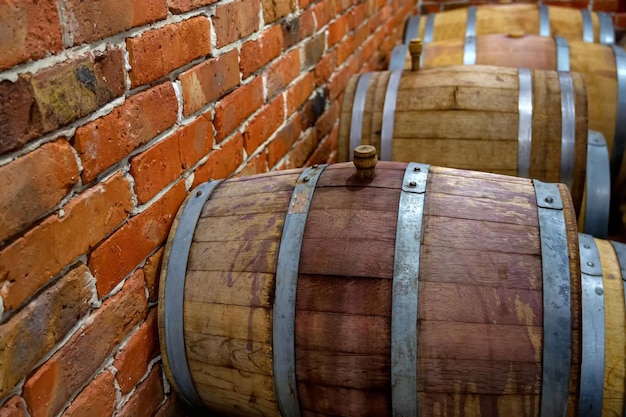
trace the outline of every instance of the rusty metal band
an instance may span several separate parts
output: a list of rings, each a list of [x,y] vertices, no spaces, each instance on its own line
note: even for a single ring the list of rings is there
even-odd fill
[[[609,212],[611,191],[611,185],[608,150],[606,142],[602,133],[589,130],[587,152],[586,177],[586,207],[584,227],[584,233],[600,238],[605,239],[608,233]]]
[[[277,401],[282,416],[300,417],[300,410],[296,378],[295,357],[295,327],[296,295],[302,240],[310,206],[317,182],[327,165],[320,165],[305,169],[297,180],[285,218],[277,260],[275,297],[273,305],[272,344],[274,383]]]
[[[405,65],[406,57],[409,53],[408,44],[401,44],[403,45],[398,45],[393,48],[390,59],[389,68],[387,68],[391,71],[398,70],[405,70]]]
[[[575,152],[576,128],[574,92],[571,74],[567,72],[559,72],[559,77],[561,92],[561,104],[562,124],[561,147],[560,172],[560,181],[564,183],[572,190],[572,186]]]
[[[584,234],[579,234],[579,245],[581,272],[582,300],[582,354],[580,384],[579,408],[578,417],[592,417],[601,415],[603,399],[605,340],[605,327],[604,294],[601,262],[597,246],[592,236]]]
[[[550,27],[549,12],[547,6],[543,4],[538,4],[539,12],[539,36],[550,36]]]
[[[381,160],[388,161],[392,161],[392,146],[394,127],[394,121],[399,84],[403,72],[402,68],[397,70],[391,71],[385,94],[385,99],[383,109],[383,114],[381,130]]]
[[[358,81],[353,102],[352,114],[350,130],[348,155],[351,162],[353,159],[353,149],[361,144],[362,136],[362,126],[367,92],[372,74],[373,73],[369,72],[361,75]]]
[[[572,358],[571,300],[570,271],[567,234],[562,201],[557,185],[533,180],[538,208],[538,215],[541,246],[543,285],[543,343],[542,366],[542,384],[540,415],[543,417],[567,415],[568,397],[570,382],[570,369]]]
[[[409,163],[405,171],[399,205],[395,246],[392,300],[391,335],[391,372],[392,416],[397,417],[417,416],[417,359],[418,337],[417,331],[418,309],[418,281],[425,191],[430,165],[414,163]]]
[[[581,14],[583,27],[583,31],[582,38],[583,42],[593,43],[594,37],[593,24],[590,10],[585,9],[581,9]]]
[[[191,406],[202,407],[203,403],[192,380],[186,354],[184,334],[184,292],[187,263],[193,235],[201,212],[207,200],[222,181],[211,181],[198,186],[188,196],[178,212],[175,222],[176,227],[171,229],[174,235],[169,238],[166,246],[164,259],[168,259],[166,270],[164,305],[164,336],[167,353],[167,357],[174,383],[181,397]]]
[[[611,45],[615,43],[615,33],[612,18],[610,13],[604,12],[598,12],[599,30],[599,42],[602,44]]]
[[[410,16],[407,22],[405,30],[404,39],[404,44],[409,44],[411,40],[419,37],[419,30],[420,28],[421,14]]]
[[[618,93],[618,98],[616,114],[616,123],[613,143],[613,147],[611,155],[611,178],[615,180],[617,177],[621,168],[623,158],[626,145],[626,52],[620,47],[615,45],[611,45],[614,55],[616,66]]]
[[[569,45],[567,39],[559,36],[555,36],[554,38],[556,49],[557,71],[563,71],[570,72],[570,54]]]
[[[477,6],[470,6],[467,10],[467,17],[465,37],[464,52],[464,65],[474,65],[476,62],[476,20]]]
[[[529,175],[532,141],[532,115],[533,111],[532,102],[532,75],[530,69],[520,68],[518,73],[519,79],[519,99],[518,106],[519,116],[518,139],[518,156],[517,175],[528,179]]]

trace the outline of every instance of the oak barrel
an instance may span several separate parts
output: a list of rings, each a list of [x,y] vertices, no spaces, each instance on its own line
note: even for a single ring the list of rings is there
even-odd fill
[[[584,184],[587,138],[587,102],[583,77],[577,73],[570,74],[539,70],[521,70],[509,68],[476,65],[430,68],[417,71],[367,73],[350,77],[344,93],[338,137],[338,161],[343,162],[349,160],[349,149],[360,144],[371,144],[377,148],[382,160],[409,161],[415,160],[435,165],[535,178],[549,182],[564,182],[570,187],[577,212],[581,204]]]
[[[580,394],[580,272],[576,216],[566,186],[492,174],[437,167],[422,164],[380,161],[372,179],[361,179],[352,164],[344,163],[230,179],[201,185],[185,201],[175,220],[164,254],[159,297],[159,325],[164,367],[168,378],[177,393],[199,407],[229,416],[468,416],[576,416]]]

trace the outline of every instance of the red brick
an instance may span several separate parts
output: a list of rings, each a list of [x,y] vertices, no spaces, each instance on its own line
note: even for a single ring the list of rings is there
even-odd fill
[[[157,309],[152,309],[146,321],[132,334],[123,348],[116,354],[113,365],[117,370],[116,379],[121,389],[123,395],[128,394],[147,371],[149,363],[159,354],[159,343],[157,321]]]
[[[32,74],[21,74],[16,82],[6,81],[0,82],[0,154],[19,148],[31,140],[53,131],[91,113],[113,99],[123,94],[125,87],[125,75],[123,55],[121,49],[108,49],[103,52],[90,53],[60,63]]]
[[[342,15],[329,25],[328,32],[328,38],[327,40],[329,48],[339,42],[345,35],[347,31],[347,19],[346,15]]]
[[[339,44],[337,50],[337,64],[340,65],[348,59],[359,45],[358,45],[354,35],[350,35],[342,40]]]
[[[0,369],[0,397],[3,397],[14,388],[55,345],[63,339],[83,315],[89,311],[89,305],[92,295],[91,291],[88,285],[88,269],[81,263],[80,266],[73,269],[53,285],[49,287],[32,302],[7,321],[0,326],[0,362],[4,364]]]
[[[366,16],[366,4],[360,4],[353,9],[347,14],[348,31],[352,31],[365,20]]]
[[[166,401],[158,410],[155,415],[155,417],[178,417],[184,415],[183,407],[180,401],[175,395],[170,395]]]
[[[313,94],[310,99],[307,100],[302,109],[299,113],[301,118],[302,130],[305,130],[314,125],[319,117],[321,116],[325,109],[326,103],[325,95],[323,94]]]
[[[238,53],[235,49],[216,58],[208,60],[181,74],[179,78],[181,82],[183,99],[183,115],[188,116],[221,97],[227,92],[239,85],[240,79],[239,70]]]
[[[262,108],[258,114],[250,121],[244,133],[244,141],[246,152],[250,155],[276,131],[282,124],[285,118],[283,95],[279,96],[270,103]]]
[[[293,150],[289,154],[288,158],[289,162],[288,166],[291,168],[298,168],[303,166],[309,157],[315,149],[318,143],[316,135],[314,130],[309,130],[304,136],[301,140],[297,142]]]
[[[23,400],[19,396],[15,395],[8,400],[0,409],[0,417],[26,417],[25,407]]]
[[[148,291],[148,298],[149,302],[156,302],[158,298],[160,271],[161,263],[164,251],[164,247],[162,247],[149,257],[145,264],[143,268],[146,284]]]
[[[64,140],[59,140],[45,145],[5,166],[0,167],[0,188],[4,197],[0,200],[0,242],[18,232],[56,206],[78,181],[79,175],[76,160],[69,144]]]
[[[313,8],[315,15],[317,26],[319,28],[326,26],[337,14],[337,10],[335,0],[322,0],[313,6]]]
[[[325,138],[315,150],[308,160],[306,161],[305,165],[310,166],[314,164],[320,164],[329,163],[329,159],[332,152],[335,148],[332,145],[332,138]]]
[[[283,17],[296,10],[296,5],[295,0],[262,0],[264,20],[266,24],[273,22]]]
[[[168,1],[171,12],[177,14],[182,13],[208,5],[214,3],[219,0],[170,0]]]
[[[316,66],[314,70],[315,80],[316,87],[327,83],[334,71],[337,66],[337,50],[335,49],[330,52],[324,56]]]
[[[287,111],[287,115],[288,117],[304,104],[313,92],[314,86],[314,77],[312,73],[308,72],[290,88],[286,91]]]
[[[268,98],[272,98],[280,92],[300,74],[300,55],[298,49],[294,49],[284,57],[272,64],[265,72],[267,94]]]
[[[201,15],[181,22],[170,24],[162,28],[151,30],[137,37],[127,39],[126,44],[129,55],[129,60],[131,68],[130,77],[133,87],[152,82],[161,78],[176,69],[196,59],[207,55],[211,52],[210,21]]]
[[[155,365],[149,375],[137,388],[126,404],[116,415],[119,417],[152,417],[163,402],[165,398],[163,383],[162,369],[160,365]]]
[[[238,88],[223,98],[215,107],[214,125],[216,129],[217,135],[216,139],[219,142],[229,135],[249,116],[262,106],[263,102],[263,81],[260,76],[255,78],[249,83]]]
[[[0,4],[0,27],[2,27],[2,42],[0,42],[0,71],[31,59],[36,60],[50,54],[63,50],[62,31],[57,10],[57,1],[53,0],[3,0]]]
[[[301,16],[292,17],[288,17],[281,23],[283,35],[283,50],[286,50],[297,43],[313,35],[316,28],[313,8],[302,11]]]
[[[356,72],[356,70],[347,65],[337,71],[335,71],[328,81],[328,99],[332,101],[336,99],[342,93],[346,86],[349,77]]]
[[[24,397],[32,417],[50,416],[57,414],[82,385],[89,380],[124,337],[145,318],[147,307],[143,274],[140,270],[125,283],[120,292],[106,300],[90,317],[89,321],[70,338],[67,343],[39,368],[35,372],[24,384]]]
[[[0,294],[3,298],[5,310],[11,310],[17,307],[66,266],[101,240],[125,219],[132,206],[129,182],[117,173],[110,179],[89,189],[76,197],[63,207],[64,213],[63,218],[55,213],[0,252]]]
[[[62,417],[108,417],[113,415],[115,410],[116,392],[114,382],[115,378],[110,371],[104,370],[73,400],[71,405],[62,415]]]
[[[338,101],[334,101],[331,105],[320,117],[317,121],[316,126],[316,132],[317,138],[322,139],[331,132],[335,125],[338,125],[339,117],[340,105]]]
[[[91,254],[88,265],[96,278],[96,286],[99,298],[106,295],[126,276],[134,270],[144,259],[166,239],[175,216],[186,195],[184,181],[180,181],[171,189],[142,213],[134,217],[97,247]]]
[[[227,141],[222,142],[220,148],[213,150],[209,155],[208,160],[195,171],[194,186],[212,179],[216,180],[225,178],[232,174],[243,162],[243,136],[238,133]]]
[[[251,158],[242,171],[237,174],[237,176],[247,176],[259,174],[267,172],[267,155],[265,151],[262,152]]]
[[[213,23],[217,39],[217,46],[220,48],[245,37],[259,30],[260,23],[259,18],[260,4],[260,0],[235,0],[234,2],[223,5],[217,6],[213,19]]]
[[[111,113],[81,127],[76,130],[74,145],[82,161],[83,169],[82,177],[85,182],[89,182],[109,167],[125,158],[134,150],[146,143],[171,126],[176,122],[178,106],[172,83],[167,82],[135,95],[126,100],[124,104],[114,109]]]
[[[300,116],[298,114],[292,119],[277,133],[276,137],[272,140],[268,146],[268,164],[270,168],[275,167],[277,163],[282,157],[286,155],[288,151],[300,136],[301,132],[302,132]]]
[[[122,0],[102,0],[94,2],[87,2],[79,0],[68,0],[64,2],[66,18],[69,23],[69,35],[73,41],[73,45],[88,43],[111,36],[135,27],[151,23],[167,17],[167,7],[166,0],[146,0],[142,1]]]
[[[282,51],[283,42],[281,26],[275,24],[260,34],[258,39],[249,41],[243,44],[241,50],[241,58],[240,67],[244,79],[248,77],[274,59],[280,55]]]

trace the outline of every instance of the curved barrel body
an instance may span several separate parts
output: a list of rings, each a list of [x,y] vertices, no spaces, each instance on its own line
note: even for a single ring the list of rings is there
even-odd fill
[[[378,149],[382,160],[410,161],[414,160],[435,165],[535,178],[550,182],[564,182],[570,187],[577,211],[581,205],[584,183],[587,135],[587,108],[584,81],[581,75],[576,73],[569,74],[537,70],[532,71],[488,66],[452,66],[420,70],[416,72],[404,71],[368,73],[351,77],[345,90],[341,112],[338,142],[338,161],[349,160],[349,150],[360,144],[370,144]]]
[[[226,180],[214,186],[206,183],[193,192],[178,213],[166,247],[160,284],[159,321],[164,368],[175,390],[192,404],[227,416],[344,416],[441,415],[531,417],[577,414],[580,384],[580,265],[575,213],[566,186],[499,175],[405,163],[380,161],[373,180],[360,180],[351,164],[336,164]]]

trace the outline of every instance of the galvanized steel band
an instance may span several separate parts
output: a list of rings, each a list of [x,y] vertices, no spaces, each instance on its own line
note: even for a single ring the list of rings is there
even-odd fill
[[[406,57],[409,52],[409,44],[401,44],[403,45],[398,45],[393,48],[391,55],[388,69],[391,71],[396,70],[405,70],[405,65]]]
[[[404,43],[407,44],[413,39],[419,37],[419,31],[420,27],[421,15],[417,14],[419,15],[410,16],[406,26],[404,37]]]
[[[563,71],[570,72],[570,53],[568,41],[564,38],[559,36],[554,36],[556,51],[557,71]]]
[[[550,27],[549,14],[547,6],[543,4],[538,4],[539,12],[539,36],[550,36]]]
[[[395,246],[392,300],[391,335],[391,374],[392,416],[397,417],[417,416],[417,358],[418,282],[425,191],[430,165],[414,163],[409,163],[405,171],[399,205]]]
[[[301,248],[304,231],[312,197],[318,180],[326,165],[320,165],[305,169],[297,180],[285,218],[278,256],[276,272],[276,283],[275,298],[273,306],[272,341],[273,368],[275,392],[279,408],[283,416],[300,417],[300,411],[296,379],[295,356],[295,323],[296,295]]]
[[[353,103],[350,131],[349,149],[348,152],[350,161],[353,160],[352,150],[361,144],[362,136],[362,126],[367,92],[372,74],[373,73],[369,72],[361,75],[358,80]]]
[[[586,179],[586,207],[584,227],[584,233],[600,238],[606,238],[608,231],[609,213],[611,190],[611,184],[608,149],[603,135],[599,132],[589,130],[587,152]]]
[[[467,10],[467,17],[465,37],[464,52],[464,65],[474,65],[476,62],[476,20],[477,6],[470,6]]]
[[[618,91],[618,98],[616,114],[616,122],[612,153],[611,154],[611,178],[616,179],[621,168],[624,153],[626,146],[626,53],[620,46],[612,45],[615,59],[616,67]]]
[[[605,337],[604,290],[603,288],[602,268],[598,249],[593,237],[585,234],[579,234],[579,245],[581,272],[582,300],[582,354],[580,384],[579,409],[578,415],[582,417],[601,416],[603,397],[604,373]]]
[[[422,41],[424,48],[426,44],[433,42],[434,34],[434,22],[436,15],[431,13],[427,15],[425,24],[424,35]],[[420,66],[423,66],[424,54],[423,52],[420,57]]]
[[[562,122],[561,148],[560,171],[560,181],[564,183],[572,190],[572,184],[574,165],[575,151],[576,129],[575,107],[573,83],[570,73],[564,72],[558,72],[561,91],[561,106]]]
[[[620,270],[622,279],[622,283],[624,291],[624,297],[626,301],[626,244],[621,243],[613,241],[610,241],[612,245],[620,265]],[[623,415],[626,416],[626,403]]]
[[[392,160],[392,146],[394,127],[394,120],[396,108],[397,97],[399,85],[403,70],[401,69],[391,71],[385,94],[385,99],[383,109],[383,114],[381,130],[381,160],[390,161]]]
[[[581,12],[583,30],[582,39],[585,42],[589,43],[593,43],[594,37],[593,23],[590,10],[582,9]]]
[[[568,239],[561,196],[557,185],[533,180],[537,202],[542,263],[543,287],[543,321],[542,386],[540,416],[566,416],[567,412],[570,381],[570,369],[572,360],[571,295]]]
[[[518,73],[519,79],[519,99],[518,106],[519,116],[518,139],[518,154],[517,175],[528,179],[530,166],[532,141],[532,115],[533,111],[532,102],[532,75],[530,69],[520,68]]]
[[[166,269],[167,277],[165,282],[164,299],[164,318],[165,342],[169,364],[173,379],[181,397],[190,405],[202,408],[202,401],[192,380],[186,355],[184,333],[184,291],[188,257],[192,242],[193,235],[202,209],[214,190],[223,181],[212,181],[200,185],[187,197],[180,210],[174,225],[175,234],[172,240],[167,242],[164,259],[168,259]]]
[[[605,12],[599,12],[597,13],[599,24],[599,42],[602,44],[610,45],[615,43],[615,33],[612,18],[610,14]]]

